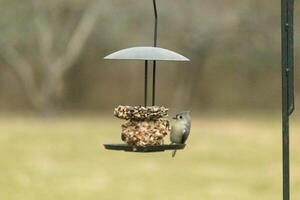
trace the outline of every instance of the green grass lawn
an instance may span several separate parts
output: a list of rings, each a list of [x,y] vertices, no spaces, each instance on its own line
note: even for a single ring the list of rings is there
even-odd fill
[[[120,125],[122,121],[113,118],[77,117],[73,119],[69,117],[50,120],[31,118],[18,118],[0,119],[0,200],[116,200],[120,199],[129,200],[199,200],[281,200],[281,124],[280,119],[269,119],[265,117],[226,117],[200,117],[193,120],[192,133],[186,149],[177,153],[176,157],[172,160],[170,152],[146,154],[130,153],[107,151],[103,148],[102,143],[120,143]],[[293,123],[291,138],[291,149],[292,199],[300,199],[300,142],[299,127]]]

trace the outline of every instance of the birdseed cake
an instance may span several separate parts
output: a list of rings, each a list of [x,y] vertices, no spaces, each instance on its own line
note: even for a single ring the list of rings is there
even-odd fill
[[[169,120],[165,119],[168,115],[168,109],[162,106],[150,106],[146,107],[140,106],[121,106],[121,105],[114,109],[114,115],[118,118],[126,120],[126,122],[121,125],[122,132],[121,133],[121,139],[126,143],[131,146],[163,145],[164,143],[164,137],[168,135],[170,131],[170,125]]]

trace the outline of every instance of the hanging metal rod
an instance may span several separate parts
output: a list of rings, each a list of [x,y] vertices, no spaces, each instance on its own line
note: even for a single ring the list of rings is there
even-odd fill
[[[156,0],[153,0],[154,16],[154,37],[153,46],[156,47],[157,47],[157,43],[158,21],[158,14],[157,9]],[[156,60],[153,60],[153,64],[152,79],[152,106],[156,105],[155,104],[156,83]],[[146,60],[145,63],[145,74],[144,91],[144,105],[145,107],[149,104],[147,102],[148,98],[147,96],[148,94],[148,60]]]
[[[152,71],[153,76],[152,89],[152,106],[156,105],[155,104],[155,100],[156,86],[156,61],[153,61],[153,73]]]
[[[147,104],[148,96],[147,98],[148,90],[148,62],[146,59],[145,64],[145,75],[144,80],[145,78],[144,87],[144,106],[146,107],[148,103]]]
[[[156,3],[156,0],[153,0],[154,14],[155,21],[154,26],[154,47],[157,47],[157,40],[158,24],[158,15]],[[152,106],[156,105],[155,104],[155,100],[156,86],[156,62],[154,59],[153,64],[153,70],[152,75],[153,73],[152,86]]]
[[[157,45],[158,25],[158,15],[156,3],[156,0],[153,0],[154,14],[155,21],[154,28],[154,47],[158,46]]]

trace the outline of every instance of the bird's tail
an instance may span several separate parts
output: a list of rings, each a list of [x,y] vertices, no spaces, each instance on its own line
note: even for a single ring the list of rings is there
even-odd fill
[[[172,157],[175,157],[176,153],[176,150],[173,150],[172,155]]]

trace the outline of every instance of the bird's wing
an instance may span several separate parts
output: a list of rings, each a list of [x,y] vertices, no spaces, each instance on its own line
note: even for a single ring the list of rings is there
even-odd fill
[[[186,141],[189,135],[190,131],[190,124],[188,124],[186,125],[185,126],[183,130],[182,141],[183,145]]]

